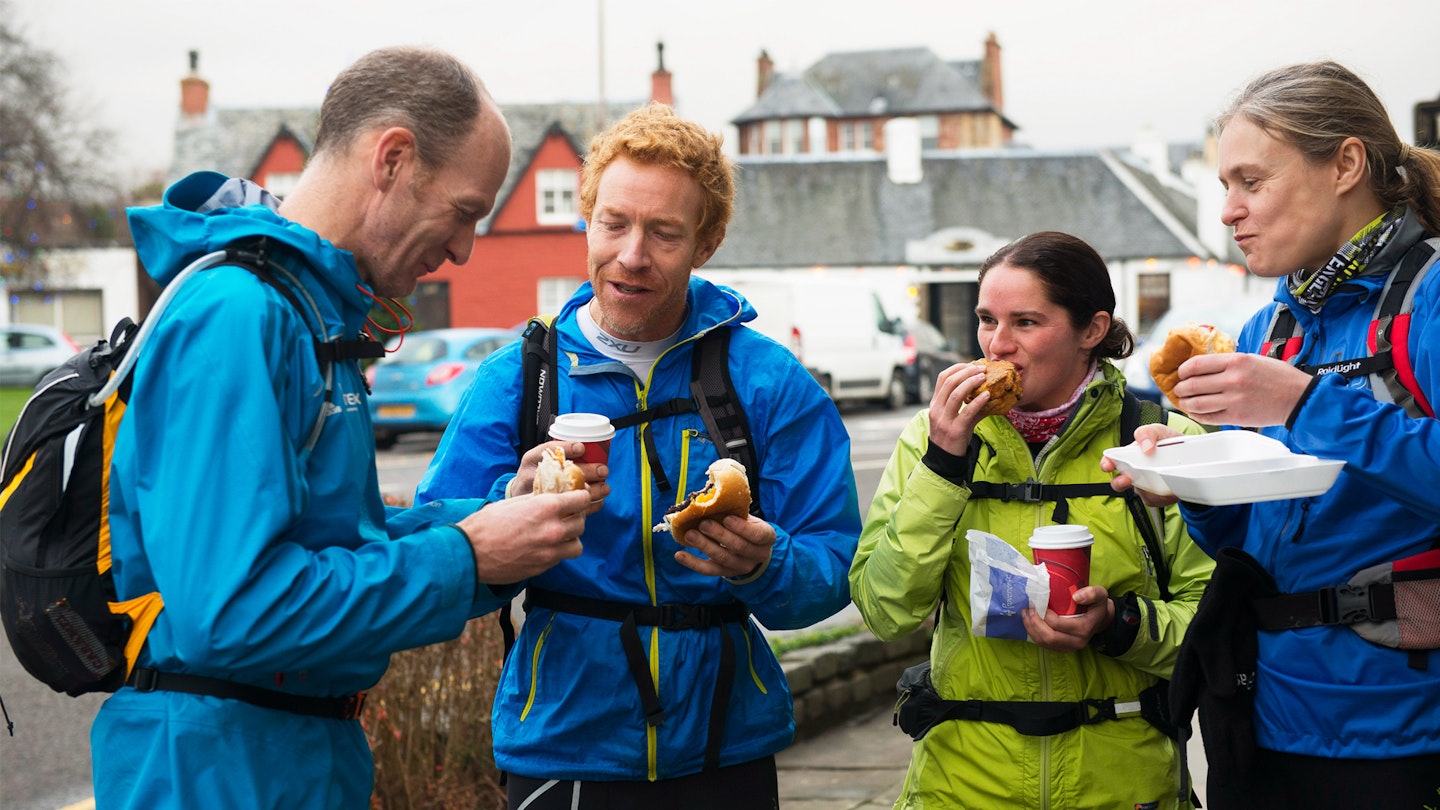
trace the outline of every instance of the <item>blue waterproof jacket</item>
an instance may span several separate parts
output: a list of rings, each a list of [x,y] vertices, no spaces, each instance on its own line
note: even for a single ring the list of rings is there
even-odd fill
[[[650,424],[669,490],[660,490],[635,427],[618,430],[610,448],[608,481],[612,489],[601,510],[587,519],[581,557],[559,564],[531,582],[550,591],[640,605],[745,603],[761,623],[772,629],[802,628],[831,615],[849,603],[847,574],[861,527],[846,432],[835,406],[788,350],[741,324],[755,313],[735,292],[692,277],[682,341],[659,358],[644,381],[594,349],[578,329],[575,312],[593,297],[588,283],[565,305],[557,319],[559,412],[597,412],[614,419],[690,393],[692,343],[708,329],[731,329],[730,370],[751,429],[760,463],[762,509],[777,533],[772,558],[759,577],[743,585],[696,573],[673,560],[680,547],[668,533],[651,531],[668,507],[704,486],[707,467],[719,457],[698,414],[664,417]],[[539,778],[622,780],[666,779],[702,771],[709,713],[724,633],[730,634],[738,660],[720,755],[721,767],[770,755],[791,743],[795,724],[786,679],[766,640],[751,621],[705,630],[639,629],[666,718],[660,726],[647,726],[639,694],[620,645],[620,623],[536,608],[525,619],[517,644],[506,661],[492,716],[496,763],[506,771]],[[419,488],[418,499],[501,496],[518,465],[522,350],[516,344],[494,353],[481,367]]]
[[[375,465],[373,435],[358,369],[352,360],[334,363],[334,394],[327,403],[313,342],[315,330],[279,293],[243,268],[220,266],[198,272],[180,287],[135,366],[131,401],[118,435],[109,482],[113,567],[119,600],[163,600],[139,665],[218,678],[309,696],[341,696],[367,689],[380,680],[392,652],[455,637],[469,617],[493,609],[509,596],[478,585],[467,540],[452,523],[482,505],[481,501],[441,503],[402,512],[382,506]],[[95,793],[98,808],[368,808],[374,764],[359,721],[308,717],[225,699],[161,691],[145,693],[126,687],[105,701],[92,727]],[[273,198],[246,182],[206,172],[185,178],[168,191],[163,205],[128,212],[135,245],[146,270],[163,286],[194,259],[242,237],[266,234],[282,247],[276,256],[322,313],[324,336],[355,338],[369,308],[352,256],[271,210]],[[307,459],[302,450],[322,408],[328,412],[320,438]]]
[[[1431,418],[1410,418],[1399,406],[1374,399],[1369,377],[1347,380],[1339,374],[1327,374],[1319,379],[1289,424],[1261,430],[1296,452],[1347,462],[1333,487],[1321,496],[1220,507],[1181,504],[1193,538],[1213,554],[1221,546],[1240,546],[1263,565],[1283,592],[1305,592],[1346,583],[1358,570],[1429,550],[1440,536],[1440,499],[1435,496],[1440,475],[1440,423]],[[1264,749],[1322,757],[1376,759],[1440,753],[1440,652],[1428,652],[1428,670],[1409,667],[1407,652],[1374,645],[1343,625],[1260,633],[1255,715],[1257,742]],[[1275,297],[1289,305],[1305,335],[1296,361],[1313,365],[1368,356],[1365,339],[1386,276],[1423,232],[1409,213],[1399,233],[1371,263],[1365,275],[1342,285],[1315,314],[1295,302],[1282,280]],[[1432,404],[1440,395],[1440,274],[1433,269],[1415,289],[1409,348],[1416,379]],[[1258,352],[1271,324],[1273,303],[1250,320],[1238,341],[1240,351]]]

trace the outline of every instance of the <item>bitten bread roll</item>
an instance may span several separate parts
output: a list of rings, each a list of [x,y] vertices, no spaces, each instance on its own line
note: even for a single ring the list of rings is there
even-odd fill
[[[734,459],[722,458],[711,464],[707,470],[708,480],[704,489],[690,494],[685,501],[670,508],[663,517],[663,521],[652,528],[655,532],[667,531],[677,538],[683,537],[702,520],[708,518],[719,520],[728,515],[745,516],[749,511],[751,496],[749,484],[745,467]]]
[[[980,359],[971,364],[985,367],[985,381],[966,401],[967,403],[981,392],[988,391],[991,399],[981,409],[982,416],[1002,414],[1012,409],[1022,397],[1022,385],[1016,368],[1011,362]]]
[[[543,456],[538,466],[533,487],[533,493],[561,493],[586,487],[585,477],[578,465],[568,459],[561,448],[554,446],[545,447]]]
[[[1236,348],[1235,340],[1211,324],[1190,322],[1170,330],[1163,344],[1150,356],[1150,372],[1160,390],[1175,407],[1179,407],[1178,399],[1173,392],[1174,387],[1179,381],[1178,368],[1193,355],[1234,352]]]

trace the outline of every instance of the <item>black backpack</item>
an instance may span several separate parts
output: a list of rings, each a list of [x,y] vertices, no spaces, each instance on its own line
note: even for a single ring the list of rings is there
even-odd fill
[[[242,266],[279,291],[321,335],[324,321],[312,305],[305,307],[292,289],[276,277],[291,275],[271,258],[269,241],[259,237],[201,257],[181,272],[166,288],[142,327],[125,318],[116,326],[109,340],[99,340],[44,377],[26,402],[5,444],[0,492],[0,616],[15,656],[29,673],[55,690],[75,696],[90,692],[112,692],[122,686],[149,629],[149,620],[137,625],[130,615],[111,608],[116,599],[110,557],[108,506],[109,471],[114,442],[130,396],[130,372],[158,317],[180,286],[194,273],[220,264]],[[374,348],[360,345],[370,341],[316,341],[316,351],[326,378],[325,401],[331,400],[333,376],[326,364],[344,357],[374,356]],[[327,409],[323,406],[304,450],[307,454],[319,438]]]

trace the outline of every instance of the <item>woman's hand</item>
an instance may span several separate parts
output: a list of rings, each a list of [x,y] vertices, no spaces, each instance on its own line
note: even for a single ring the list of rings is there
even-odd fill
[[[982,392],[969,403],[964,402],[985,382],[985,371],[984,367],[968,363],[958,363],[940,372],[929,409],[930,441],[952,455],[961,456],[967,452],[975,426],[983,417],[980,412],[983,405],[989,401],[989,392]]]
[[[1142,426],[1136,429],[1133,444],[1139,447],[1143,454],[1152,454],[1160,440],[1182,435],[1177,431],[1164,424],[1152,424]],[[1139,488],[1135,488],[1142,501],[1148,506],[1163,508],[1179,501],[1174,495],[1161,495]],[[1118,473],[1111,479],[1111,487],[1119,493],[1134,487],[1134,481],[1126,473]],[[1116,466],[1113,461],[1107,457],[1102,457],[1099,465],[1104,472],[1116,473]]]
[[[1194,420],[1203,424],[1260,427],[1284,424],[1312,381],[1311,375],[1280,360],[1256,354],[1242,353],[1195,355],[1180,366],[1180,382],[1173,388],[1182,409]]]
[[[1026,608],[1022,613],[1022,620],[1031,641],[1044,649],[1067,653],[1076,652],[1086,647],[1092,637],[1108,628],[1114,621],[1114,609],[1106,588],[1102,586],[1087,586],[1076,591],[1072,597],[1076,604],[1084,608],[1084,612],[1074,616],[1062,616],[1049,611],[1043,620],[1033,608]]]

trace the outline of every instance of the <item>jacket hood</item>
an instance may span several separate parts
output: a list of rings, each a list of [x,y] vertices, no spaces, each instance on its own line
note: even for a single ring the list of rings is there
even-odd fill
[[[163,288],[190,263],[208,253],[222,249],[238,240],[264,235],[305,255],[314,275],[348,305],[368,311],[370,301],[354,286],[361,281],[351,253],[337,248],[306,227],[285,219],[278,214],[279,199],[250,181],[209,171],[192,173],[167,189],[161,206],[127,208],[127,216],[137,253],[145,269]]]

